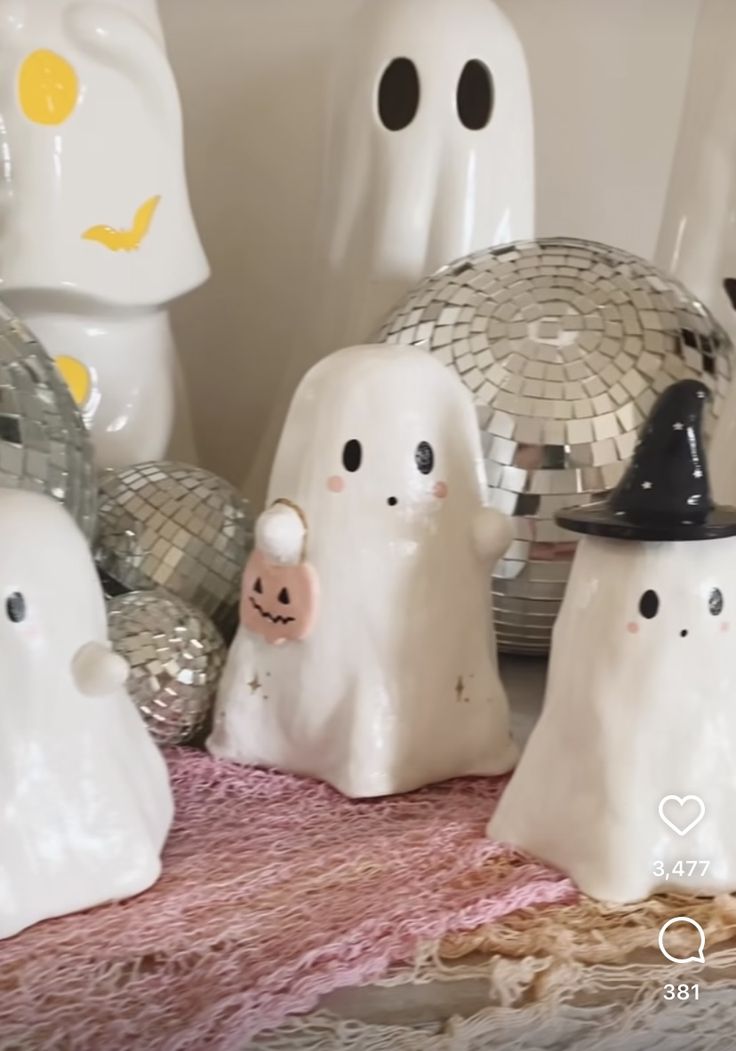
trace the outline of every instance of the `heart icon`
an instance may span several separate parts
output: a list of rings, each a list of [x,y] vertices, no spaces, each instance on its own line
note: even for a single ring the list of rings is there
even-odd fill
[[[682,797],[675,795],[666,795],[660,802],[658,810],[659,815],[663,822],[680,836],[684,836],[701,822],[705,815],[705,805],[700,797],[693,795],[689,795]],[[696,810],[695,816],[687,822],[686,808],[691,815]]]

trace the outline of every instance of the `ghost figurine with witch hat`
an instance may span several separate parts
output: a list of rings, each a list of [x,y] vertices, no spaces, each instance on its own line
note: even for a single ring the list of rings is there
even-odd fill
[[[729,631],[736,606],[736,509],[713,504],[701,436],[701,421],[709,392],[698,380],[683,380],[666,389],[655,403],[628,471],[606,502],[559,513],[558,524],[581,535],[561,611],[555,628],[545,703],[521,761],[488,827],[489,836],[525,849],[569,873],[585,893],[602,900],[633,902],[667,889],[702,895],[736,891],[736,647]]]
[[[511,540],[508,520],[482,504],[485,485],[481,447],[471,399],[459,379],[425,352],[414,348],[366,346],[344,349],[325,358],[306,374],[292,401],[271,475],[268,507],[257,523],[256,547],[244,573],[241,620],[218,695],[214,727],[207,746],[215,755],[321,778],[352,798],[403,792],[453,776],[495,774],[510,770],[515,760],[506,699],[497,673],[490,606],[489,573]]]
[[[98,464],[117,467],[171,455],[191,461],[194,451],[178,362],[167,310],[168,303],[206,280],[208,267],[192,217],[184,167],[181,112],[176,84],[167,57],[155,0],[37,0],[0,6],[0,150],[0,295],[26,323],[57,362],[92,432]]]
[[[172,800],[165,764],[125,688],[128,664],[111,650],[107,635],[103,595],[85,539],[66,510],[46,495],[15,490],[0,491],[0,660],[3,668],[0,689],[0,938],[8,937],[41,920],[135,895],[153,884],[161,870],[160,853],[172,819]]]

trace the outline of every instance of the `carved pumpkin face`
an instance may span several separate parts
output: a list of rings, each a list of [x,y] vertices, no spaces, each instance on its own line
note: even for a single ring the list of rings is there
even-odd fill
[[[293,565],[283,565],[270,562],[261,551],[254,549],[245,567],[241,601],[241,623],[249,631],[274,644],[304,639],[311,631],[317,614],[318,582],[316,571],[309,563],[303,562]]]

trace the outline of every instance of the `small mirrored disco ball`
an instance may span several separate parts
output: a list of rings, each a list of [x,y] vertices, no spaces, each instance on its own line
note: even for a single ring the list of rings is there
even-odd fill
[[[95,555],[99,570],[105,575],[109,594],[111,581],[131,591],[161,588],[189,602],[209,616],[228,642],[236,629],[242,573],[252,544],[253,523],[247,502],[228,482],[201,468],[168,462],[152,462],[106,471],[101,474],[98,525]]]
[[[47,353],[31,333],[4,305],[0,304],[0,487],[25,489],[48,494],[63,504],[73,517],[90,542],[94,533],[97,503],[97,478],[94,466],[92,445],[82,418],[65,383]]]
[[[495,624],[499,648],[509,652],[544,654],[549,648],[553,624],[563,596],[576,541],[553,522],[556,510],[601,499],[619,481],[637,440],[637,432],[658,394],[673,381],[694,377],[707,384],[713,395],[706,427],[709,434],[731,380],[733,348],[727,335],[708,310],[677,282],[645,260],[607,245],[570,238],[547,238],[484,250],[449,264],[421,282],[393,312],[375,337],[376,341],[423,346],[460,375],[476,403],[490,489],[489,504],[515,518],[515,539],[493,576]]]
[[[155,741],[162,746],[189,742],[205,725],[212,707],[226,655],[226,648],[221,636],[208,618],[185,601],[162,592],[132,592],[107,600],[109,636],[114,650],[126,659],[130,668],[127,689]]]

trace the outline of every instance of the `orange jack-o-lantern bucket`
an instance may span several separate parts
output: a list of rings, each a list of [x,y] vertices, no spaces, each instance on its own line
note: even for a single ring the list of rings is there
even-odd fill
[[[270,560],[262,551],[256,548],[250,555],[244,571],[240,612],[241,623],[246,629],[273,644],[302,640],[310,634],[316,620],[318,604],[318,578],[314,567],[305,560],[306,540],[300,561],[293,564],[284,564]]]

